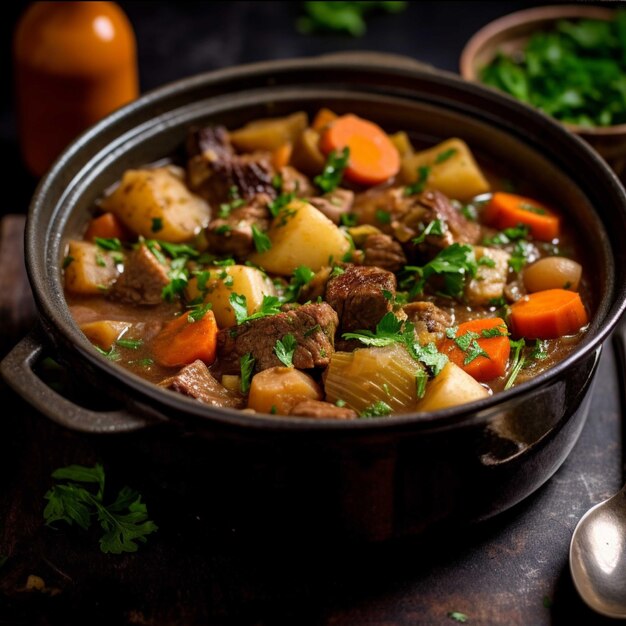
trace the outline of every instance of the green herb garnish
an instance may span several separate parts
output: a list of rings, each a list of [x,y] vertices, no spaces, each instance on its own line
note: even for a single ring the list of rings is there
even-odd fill
[[[329,153],[322,173],[314,178],[314,182],[320,189],[326,193],[330,192],[337,188],[340,184],[343,176],[344,171],[348,164],[350,152],[350,148],[346,146],[340,152],[333,150]]]
[[[122,244],[118,238],[105,238],[95,237],[94,241],[98,246],[104,250],[111,251],[122,251]]]
[[[287,334],[281,340],[277,340],[274,348],[274,352],[283,365],[287,367],[293,367],[293,356],[298,344],[296,338],[291,334]]]
[[[368,406],[358,415],[362,418],[388,416],[392,412],[392,408],[388,404],[381,400],[380,400]]]
[[[407,196],[416,195],[423,192],[429,177],[431,169],[431,167],[427,166],[419,166],[417,172],[418,172],[418,176],[416,181],[410,185],[406,186],[404,190],[404,195]]]
[[[446,223],[439,219],[437,219],[430,222],[424,229],[418,237],[412,239],[412,243],[419,244],[423,242],[427,236],[431,235],[438,236],[443,236],[447,229]]]
[[[435,159],[434,163],[437,164],[443,163],[456,154],[459,151],[455,148],[450,148],[445,150],[437,155]]]
[[[518,340],[510,340],[511,346],[514,350],[511,367],[511,372],[507,381],[504,387],[504,390],[510,389],[514,383],[525,362],[525,358],[522,353],[525,346],[525,340],[522,338]]]
[[[187,317],[188,322],[193,323],[201,320],[212,307],[212,305],[209,301],[209,303],[201,303],[192,307],[192,309],[188,312]]]
[[[267,251],[271,249],[272,244],[268,236],[263,232],[254,224],[252,226],[252,232],[254,244],[255,248],[258,253],[262,253]]]
[[[580,19],[575,21],[559,19],[551,31],[542,30],[533,33],[521,53],[514,55],[499,54],[481,73],[481,80],[487,84],[507,92],[517,98],[538,108],[564,122],[590,127],[595,126],[606,126],[626,123],[626,10],[620,9],[615,12],[615,20]]]
[[[116,340],[116,344],[121,347],[127,349],[136,350],[140,348],[143,344],[143,340],[137,339],[138,340],[119,338],[121,339]]]
[[[238,325],[246,322],[280,313],[280,301],[278,297],[265,295],[261,305],[257,311],[250,315],[247,312],[247,301],[245,295],[234,293],[230,293],[229,302],[235,314],[236,320]]]
[[[255,360],[250,352],[240,357],[240,389],[242,394],[247,394],[250,388],[250,384],[255,364]]]
[[[46,524],[50,526],[59,521],[64,521],[70,525],[76,524],[85,531],[92,525],[93,517],[97,519],[104,533],[99,541],[101,552],[117,554],[137,551],[139,542],[146,543],[146,536],[156,531],[157,527],[153,521],[149,520],[146,506],[137,492],[127,487],[122,487],[113,503],[104,505],[105,474],[101,465],[97,464],[93,467],[73,465],[55,470],[51,476],[62,483],[54,485],[44,496],[48,502],[43,513]],[[95,485],[96,491],[90,489],[87,485]]]
[[[163,222],[161,218],[157,217],[153,218],[152,217],[151,231],[155,233],[158,232],[163,229]]]

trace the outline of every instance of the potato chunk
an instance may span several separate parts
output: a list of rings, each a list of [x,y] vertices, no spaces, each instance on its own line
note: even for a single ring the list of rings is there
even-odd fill
[[[276,118],[266,118],[253,121],[241,128],[229,133],[229,137],[233,145],[239,150],[245,152],[252,152],[258,150],[272,151],[286,143],[293,144],[308,125],[308,115],[304,112],[297,112],[288,116]]]
[[[267,233],[272,245],[268,251],[251,255],[251,261],[269,271],[284,276],[290,276],[298,266],[305,265],[315,272],[327,265],[340,261],[350,248],[350,243],[342,231],[331,220],[310,204],[301,200],[294,200],[280,211],[273,221]]]
[[[110,350],[113,345],[131,326],[130,322],[107,320],[100,320],[80,325],[80,329],[93,344],[106,351]]]
[[[475,196],[489,191],[490,187],[475,160],[468,146],[460,139],[452,138],[426,150],[410,155],[403,159],[401,171],[403,179],[408,183],[412,183],[417,180],[419,167],[429,167],[426,188],[437,190],[450,198],[462,200],[468,200]]]
[[[119,274],[114,257],[110,252],[103,250],[95,244],[82,241],[69,241],[67,259],[71,259],[65,269],[65,286],[68,291],[77,294],[102,294],[114,283]]]
[[[510,258],[510,254],[503,250],[475,245],[474,250],[476,259],[479,263],[475,277],[468,283],[465,289],[465,298],[467,303],[472,306],[483,305],[489,305],[490,301],[496,300],[502,297],[507,282],[508,272],[508,262]]]
[[[152,169],[126,170],[120,184],[111,195],[104,199],[102,205],[104,209],[113,213],[133,232],[147,238],[154,238],[169,242],[178,243],[191,240],[202,228],[207,226],[210,218],[210,210],[205,201],[190,192],[177,174],[177,169],[170,166]]]
[[[248,407],[262,413],[274,413],[282,415],[287,415],[295,405],[304,400],[322,400],[323,396],[320,387],[311,376],[297,369],[279,366],[267,369],[258,373],[252,378],[248,402]]]
[[[230,295],[236,293],[245,296],[249,315],[255,312],[261,305],[265,295],[276,295],[276,290],[271,280],[262,272],[255,268],[242,265],[232,265],[232,266],[208,268],[209,275],[201,291],[199,287],[198,278],[194,277],[190,280],[185,294],[189,300],[194,300],[204,293],[204,303],[210,303],[219,328],[223,328],[235,325],[236,321],[235,315],[229,301]]]
[[[459,405],[487,397],[490,392],[453,362],[448,362],[441,372],[427,383],[424,397],[417,402],[416,410],[420,412],[433,411]]]

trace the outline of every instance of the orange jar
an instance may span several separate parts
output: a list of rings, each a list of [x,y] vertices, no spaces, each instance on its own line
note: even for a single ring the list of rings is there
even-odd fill
[[[25,12],[16,28],[13,49],[16,84],[16,101],[20,141],[23,157],[29,170],[38,177],[44,174],[54,160],[73,138],[114,109],[136,98],[138,94],[138,85],[135,36],[125,13],[114,2],[35,2]]]

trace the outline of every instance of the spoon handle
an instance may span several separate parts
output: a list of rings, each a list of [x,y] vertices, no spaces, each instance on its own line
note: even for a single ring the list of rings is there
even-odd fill
[[[613,344],[617,360],[617,367],[620,391],[621,410],[622,420],[622,472],[623,482],[626,482],[626,316],[623,316],[616,328],[613,335]],[[626,484],[623,489],[626,490]]]

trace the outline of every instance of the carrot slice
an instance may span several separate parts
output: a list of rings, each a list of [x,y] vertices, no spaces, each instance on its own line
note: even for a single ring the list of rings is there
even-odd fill
[[[91,220],[83,238],[87,241],[94,241],[95,238],[105,238],[103,239],[116,238],[124,241],[130,237],[127,229],[113,213],[107,212]]]
[[[213,312],[209,310],[199,319],[194,321],[190,314],[184,313],[166,325],[154,339],[152,345],[152,350],[155,361],[164,366],[180,366],[189,364],[199,359],[209,365],[216,359],[216,341],[218,329]]]
[[[312,128],[317,131],[321,131],[327,126],[337,119],[338,115],[331,110],[327,108],[321,108],[317,113],[312,123]]]
[[[449,359],[478,381],[484,382],[505,374],[510,352],[510,345],[507,327],[503,319],[499,318],[489,318],[470,321],[459,325],[455,336],[458,341],[448,338],[444,339],[439,346],[440,352],[447,355]],[[475,356],[475,352],[484,351],[487,356]],[[479,350],[475,349],[477,343]]]
[[[293,148],[292,144],[290,142],[286,142],[273,151],[272,156],[272,164],[277,171],[284,167],[288,165],[290,160]]]
[[[556,338],[575,333],[588,323],[588,316],[579,294],[570,290],[560,289],[550,289],[533,293],[522,298],[511,306],[510,319],[513,332],[516,336],[520,336],[530,339],[545,339]]]
[[[484,209],[483,218],[486,223],[500,229],[512,227],[522,224],[528,226],[533,237],[543,241],[550,241],[559,236],[559,217],[548,207],[530,198],[510,193],[496,192]]]
[[[337,118],[321,135],[320,148],[323,153],[327,154],[334,150],[341,151],[347,146],[350,150],[349,162],[344,174],[349,180],[366,185],[373,185],[381,183],[396,175],[400,167],[400,154],[385,132],[377,125],[354,115],[349,114]]]

